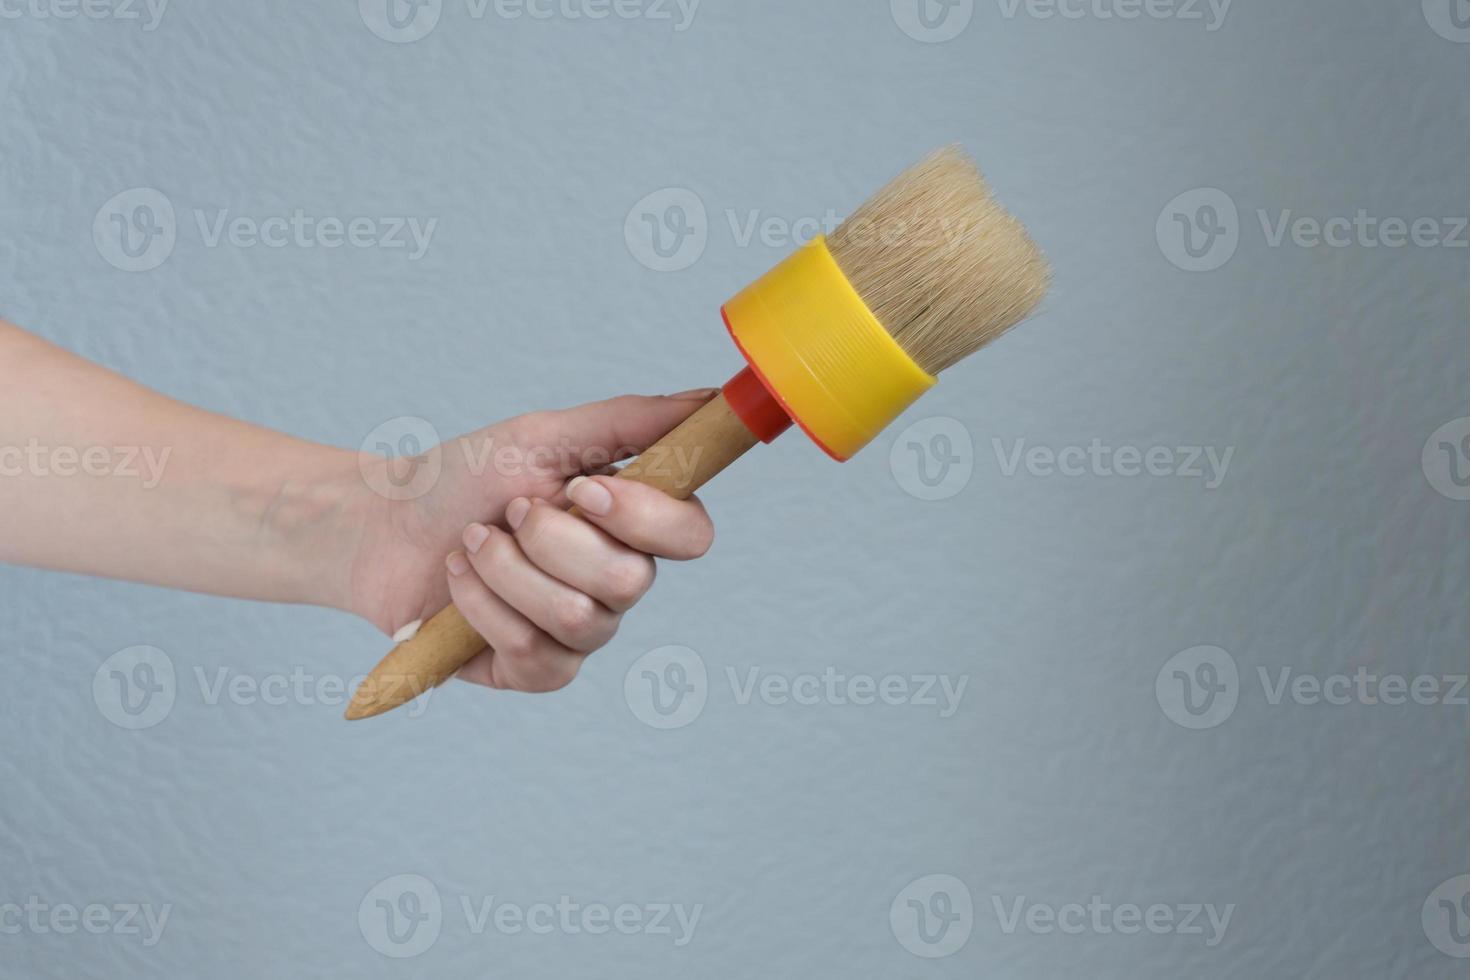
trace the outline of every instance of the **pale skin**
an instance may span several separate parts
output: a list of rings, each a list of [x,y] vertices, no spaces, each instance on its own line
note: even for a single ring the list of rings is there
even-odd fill
[[[419,623],[452,601],[489,645],[459,672],[462,679],[499,689],[541,693],[570,684],[586,656],[611,641],[621,621],[655,581],[655,558],[687,560],[703,556],[714,539],[712,522],[699,500],[678,501],[651,487],[610,477],[608,463],[647,448],[715,395],[714,389],[663,396],[625,396],[575,408],[516,417],[435,447],[416,463],[315,444],[179,403],[0,321],[0,562],[107,577],[238,598],[319,605],[354,613],[390,635],[409,636]],[[426,484],[412,481],[427,459],[436,463]]]

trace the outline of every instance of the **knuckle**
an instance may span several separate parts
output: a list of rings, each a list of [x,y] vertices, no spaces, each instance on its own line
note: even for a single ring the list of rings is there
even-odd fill
[[[481,581],[477,569],[472,568],[464,576],[447,575],[451,602],[458,607],[469,623],[483,634],[484,623],[487,617],[486,604],[482,591],[484,587]]]
[[[520,449],[525,453],[534,452],[535,448],[547,445],[553,441],[558,430],[558,422],[554,413],[549,411],[538,411],[516,417],[503,424],[503,434],[505,442]]]
[[[598,623],[598,615],[595,600],[583,593],[573,592],[558,600],[553,611],[553,616],[559,630],[567,637],[579,643],[584,643],[592,639],[596,631]]]
[[[519,546],[515,538],[496,529],[492,529],[490,536],[482,546],[477,557],[479,566],[488,570],[507,561]]]
[[[688,552],[692,558],[700,558],[707,554],[713,545],[715,537],[715,530],[711,521],[706,517],[699,522],[691,531],[687,542]]]
[[[632,605],[645,594],[652,585],[656,575],[656,566],[653,559],[641,556],[617,562],[607,569],[605,586],[609,599],[621,606]]]
[[[515,533],[515,538],[520,544],[523,551],[529,556],[540,553],[547,542],[547,536],[557,516],[564,513],[551,506],[532,504],[521,525]]]
[[[579,665],[572,657],[565,657],[548,664],[538,677],[538,693],[548,693],[561,690],[569,686],[579,673]]]
[[[510,431],[518,436],[532,439],[550,430],[554,425],[553,413],[545,411],[538,411],[524,414],[512,419],[508,424]]]
[[[635,412],[644,406],[650,400],[643,396],[628,394],[613,397],[608,403],[608,408],[616,413],[625,414]]]
[[[503,656],[511,663],[523,665],[535,659],[539,646],[535,632],[530,629],[518,629],[498,638],[494,648],[497,656]]]

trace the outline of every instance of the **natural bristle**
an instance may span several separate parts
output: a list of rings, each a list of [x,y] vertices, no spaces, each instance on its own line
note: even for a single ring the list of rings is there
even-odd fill
[[[1046,260],[1021,224],[996,203],[975,164],[957,147],[940,150],[898,177],[861,207],[830,236],[828,244],[840,267],[876,316],[916,362],[934,375],[970,354],[1028,316],[1042,299],[1050,282]]]

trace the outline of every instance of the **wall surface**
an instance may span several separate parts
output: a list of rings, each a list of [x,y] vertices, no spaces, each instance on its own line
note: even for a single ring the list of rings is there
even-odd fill
[[[841,470],[793,434],[706,491],[721,539],[706,561],[664,569],[655,591],[567,692],[533,699],[451,684],[423,710],[347,725],[339,689],[387,649],[373,628],[334,612],[243,603],[14,568],[0,569],[0,968],[4,978],[285,977],[1459,977],[1470,954],[1466,651],[1470,573],[1470,247],[1470,5],[1463,0],[947,0],[337,0],[331,3],[0,0],[0,315],[185,401],[348,448],[418,417],[445,436],[534,408],[720,382],[737,364],[716,315],[722,300],[931,147],[962,141],[1051,256],[1056,286],[1036,319],[961,366],[865,454]],[[357,217],[360,243],[323,247],[323,230]]]

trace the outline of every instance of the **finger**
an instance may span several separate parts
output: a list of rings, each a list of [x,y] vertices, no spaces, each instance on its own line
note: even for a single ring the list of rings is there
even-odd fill
[[[589,595],[614,612],[627,612],[652,586],[656,573],[655,561],[647,554],[625,545],[597,527],[550,504],[521,498],[507,506],[506,517],[525,556],[541,570],[575,590]]]
[[[556,446],[555,456],[564,478],[600,469],[613,462],[639,453],[671,431],[717,394],[720,389],[699,389],[670,396],[623,396],[559,411],[535,413],[514,420],[519,432],[516,440],[532,446]]]
[[[497,528],[472,524],[465,532],[464,543],[474,570],[492,592],[536,627],[570,650],[587,653],[604,645],[616,632],[621,617],[590,596],[547,574],[528,559],[513,536]]]
[[[450,592],[455,605],[468,622],[490,646],[461,670],[465,679],[497,688],[542,693],[562,689],[574,679],[584,658],[548,636],[492,591],[475,572],[464,554],[456,552],[448,558]]]
[[[574,478],[566,487],[567,497],[577,505],[588,520],[629,546],[645,553],[676,560],[687,560],[704,556],[714,540],[713,524],[698,498],[680,501],[655,488],[624,479],[598,476]]]
[[[494,649],[487,648],[467,661],[454,675],[460,680],[498,690],[507,689],[495,681],[493,666],[494,660]]]

